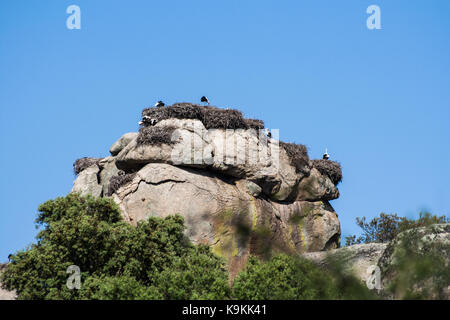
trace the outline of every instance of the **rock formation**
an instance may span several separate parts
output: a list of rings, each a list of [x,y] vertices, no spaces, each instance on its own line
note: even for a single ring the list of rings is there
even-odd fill
[[[331,161],[328,167],[318,162],[317,169],[309,159],[304,146],[280,142],[275,137],[269,138],[263,134],[264,123],[260,120],[244,119],[239,111],[183,103],[163,108],[151,108],[143,110],[143,116],[155,119],[156,125],[147,125],[141,128],[138,133],[127,133],[110,147],[111,156],[103,159],[82,158],[75,165],[79,174],[71,191],[101,197],[111,196],[119,206],[125,220],[133,224],[150,216],[164,217],[168,215],[179,214],[184,217],[187,228],[186,233],[193,242],[209,244],[215,252],[227,260],[232,274],[241,269],[250,254],[263,256],[272,252],[304,253],[339,248],[340,226],[337,214],[328,201],[340,197],[336,185],[341,178],[340,165]]]
[[[386,290],[390,283],[394,278],[396,271],[396,260],[394,257],[394,253],[399,250],[404,250],[402,247],[403,242],[408,234],[412,233],[420,241],[411,243],[407,241],[406,245],[417,253],[421,254],[429,252],[431,247],[439,247],[440,256],[444,258],[446,266],[450,266],[450,224],[439,224],[408,230],[401,233],[389,243],[377,243],[359,244],[323,252],[310,252],[302,254],[303,257],[314,262],[319,266],[327,269],[333,261],[338,261],[345,272],[351,273],[368,285],[369,288],[377,290],[385,299],[402,298],[401,296],[395,297]],[[444,299],[450,300],[450,283],[444,291]],[[437,297],[430,296],[429,299],[436,299]],[[420,292],[421,288],[414,288],[416,290]]]

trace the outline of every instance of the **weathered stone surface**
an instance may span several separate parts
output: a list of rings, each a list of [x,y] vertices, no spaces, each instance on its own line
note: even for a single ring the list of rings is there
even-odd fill
[[[132,182],[118,189],[112,198],[118,203],[125,220],[133,224],[150,216],[164,217],[168,215],[179,214],[183,216],[187,227],[186,234],[196,244],[203,243],[211,245],[214,252],[226,258],[232,268],[238,270],[250,254],[264,255],[276,252],[302,253],[307,251],[328,249],[339,246],[340,228],[336,213],[327,202],[296,202],[289,204],[282,204],[263,199],[256,198],[244,191],[248,188],[246,180],[226,181],[218,178],[212,174],[200,170],[176,167],[171,165],[153,163],[147,165],[139,171]]]
[[[314,262],[320,266],[326,268],[328,268],[329,258],[334,258],[339,259],[345,269],[359,278],[362,282],[366,283],[371,276],[374,269],[377,265],[379,260],[386,248],[388,244],[376,243],[370,243],[368,244],[359,244],[328,251],[304,253],[303,257]]]
[[[450,269],[450,223],[444,224],[436,224],[426,227],[424,227],[408,230],[401,233],[393,240],[389,243],[378,262],[378,266],[381,272],[382,288],[386,288],[388,284],[392,281],[395,276],[395,272],[397,263],[395,256],[398,250],[403,251],[402,246],[406,245],[410,249],[420,254],[425,254],[433,250],[438,250],[440,256],[444,258],[445,263]],[[444,297],[445,300],[450,300],[450,283],[444,293]],[[403,298],[401,290],[395,296],[391,295],[388,297],[399,299]],[[411,289],[420,292],[423,288],[417,287]],[[436,299],[439,297],[429,296],[428,299]],[[406,240],[411,236],[416,240]]]
[[[316,168],[312,168],[309,176],[302,179],[297,187],[298,191],[296,199],[298,200],[315,201],[318,199],[327,200],[331,200],[339,198],[339,191],[333,183],[328,177],[321,174]]]
[[[327,200],[339,197],[339,192],[330,179],[311,167],[311,162],[301,163],[290,158],[285,148],[280,146],[277,140],[268,138],[259,131],[251,129],[226,130],[222,129],[206,129],[201,120],[169,118],[158,122],[154,127],[171,128],[167,132],[172,135],[170,142],[167,138],[152,140],[150,135],[146,144],[137,134],[126,134],[110,148],[113,155],[100,161],[97,168],[88,168],[76,179],[73,191],[100,196],[107,196],[111,178],[118,175],[121,169],[131,180],[113,191],[112,197],[119,206],[125,220],[133,224],[150,216],[163,217],[179,213],[185,218],[186,234],[195,244],[203,243],[209,244],[215,252],[226,259],[232,276],[245,265],[250,254],[263,256],[278,252],[300,254],[305,252],[327,250],[340,247],[340,224],[336,213]]]
[[[77,192],[83,195],[87,195],[89,194],[99,198],[102,194],[102,186],[99,182],[99,177],[100,169],[96,164],[86,169],[81,172],[80,173],[75,181],[71,192]]]
[[[255,197],[257,197],[261,194],[262,190],[262,188],[258,185],[253,182],[249,181],[247,183],[247,189],[249,194]]]
[[[392,241],[388,243],[378,243],[360,244],[328,251],[302,253],[302,257],[312,261],[321,267],[328,268],[330,263],[334,261],[339,261],[344,272],[349,272],[356,276],[371,289],[376,289],[385,299],[403,299],[401,290],[394,295],[386,290],[393,279],[395,275],[396,265],[397,261],[394,257],[397,250],[403,250],[401,247],[406,235],[414,232],[420,240],[418,243],[405,243],[411,250],[414,245],[414,251],[424,253],[429,252],[431,246],[439,245],[440,256],[444,257],[447,264],[450,265],[450,224],[438,224],[430,226],[414,229],[406,231],[400,234]],[[444,291],[444,299],[450,299],[450,284]],[[418,292],[423,289],[418,287],[413,288]],[[436,296],[427,296],[431,299],[436,299]]]
[[[111,155],[114,156],[115,156],[133,140],[138,136],[138,133],[134,132],[130,132],[125,134],[111,146],[110,151]]]
[[[137,138],[130,142],[117,156],[117,166],[126,170],[137,168],[149,163],[163,163],[209,169],[240,179],[246,179],[259,185],[264,193],[276,200],[282,201],[287,199],[296,189],[297,184],[303,177],[303,173],[297,173],[284,149],[279,147],[276,141],[268,142],[266,137],[261,138],[256,130],[229,130],[213,129],[207,130],[199,120],[181,119],[168,119],[160,122],[155,126],[171,126],[176,128],[172,140],[175,144],[149,145],[138,145]]]
[[[116,165],[115,161],[115,157],[107,157],[100,161],[99,164],[100,170],[99,175],[100,179],[100,183],[102,187],[102,195],[107,195],[108,193],[109,184],[112,177],[117,176],[119,172],[119,170]]]

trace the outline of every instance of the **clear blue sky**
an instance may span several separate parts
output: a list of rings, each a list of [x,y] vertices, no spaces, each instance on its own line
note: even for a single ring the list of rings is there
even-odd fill
[[[166,1],[4,0],[0,2],[0,108],[1,166],[0,198],[0,261],[6,261],[7,255],[34,241],[35,234],[34,221],[39,203],[69,193],[74,179],[72,164],[75,159],[85,156],[103,157],[108,155],[109,146],[124,133],[137,130],[141,109],[161,99],[167,102],[196,101],[204,94],[217,106],[239,108],[246,116],[263,119],[269,128],[279,128],[281,140],[307,144],[311,158],[319,158],[326,147],[334,160],[342,163],[344,180],[340,186],[341,198],[331,202],[338,213],[344,235],[359,232],[354,220],[359,216],[374,217],[383,211],[416,218],[420,210],[429,210],[437,214],[450,214],[450,1],[312,0],[307,1],[195,0]],[[372,4],[380,5],[382,30],[368,30],[366,8]],[[66,9],[71,3],[81,7],[81,30],[68,30]]]

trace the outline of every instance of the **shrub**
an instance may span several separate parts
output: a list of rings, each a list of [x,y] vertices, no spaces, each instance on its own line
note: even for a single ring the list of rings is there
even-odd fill
[[[156,119],[159,123],[159,121],[171,118],[184,119],[196,119],[201,121],[204,125],[206,129],[214,128],[221,129],[236,129],[263,128],[264,124],[261,120],[249,119],[245,119],[240,111],[232,109],[222,109],[210,106],[204,106],[188,103],[176,103],[171,106],[163,108],[147,108],[142,111],[142,117],[147,116]]]
[[[156,287],[152,286],[147,287],[132,277],[123,275],[116,277],[105,276],[95,277],[88,277],[83,283],[80,293],[80,298],[83,299],[106,300],[158,300],[163,298]]]
[[[185,300],[189,299],[214,300],[226,298],[230,296],[230,289],[228,283],[227,271],[224,264],[224,261],[211,253],[209,246],[201,245],[192,249],[192,253],[186,256],[177,257],[171,267],[165,269],[157,275],[155,282],[160,293],[165,299],[181,299]]]
[[[327,160],[321,159],[317,159],[319,160],[313,160],[311,161],[312,165],[312,167],[316,168],[321,174],[326,176],[330,178],[330,179],[335,185],[340,184],[338,183],[342,181],[342,171],[341,166],[338,162]]]
[[[342,251],[326,257],[324,267],[333,279],[339,299],[346,300],[372,300],[380,298],[375,292],[368,289],[367,285],[356,276],[347,262],[349,261],[349,252]]]
[[[110,180],[108,188],[108,191],[106,196],[111,196],[122,186],[132,181],[136,175],[136,173],[129,173],[123,175],[113,176]]]
[[[85,157],[76,160],[73,165],[73,167],[75,175],[77,175],[84,170],[93,165],[98,165],[99,161],[103,159],[104,158],[93,158]]]
[[[288,143],[280,141],[279,143],[281,147],[285,150],[290,159],[291,165],[295,167],[296,168],[296,172],[301,172],[305,173],[305,167],[309,168],[310,164],[309,163],[309,158],[307,153],[307,149],[305,145],[292,143]]]
[[[272,258],[266,262],[260,262],[256,257],[251,257],[248,262],[246,269],[240,273],[234,281],[232,291],[233,297],[237,299],[250,300],[273,300],[316,299],[333,299],[337,298],[337,291],[332,278],[309,261],[297,257],[293,257],[282,254]]]
[[[157,298],[167,299],[209,297],[223,299],[229,296],[228,286],[224,286],[227,282],[228,276],[223,267],[223,261],[204,248],[197,248],[185,238],[183,218],[179,216],[169,216],[163,219],[152,217],[145,221],[138,222],[136,227],[122,221],[117,205],[111,199],[105,198],[84,197],[72,192],[68,196],[47,202],[41,205],[36,223],[44,228],[37,236],[38,241],[27,248],[14,254],[8,267],[0,276],[4,289],[16,290],[19,299],[128,299]],[[81,290],[69,290],[66,285],[67,277],[66,270],[69,265],[77,265],[81,271]]]
[[[171,126],[151,126],[147,127],[144,127],[139,130],[139,134],[137,140],[137,145],[154,145],[169,144],[173,144],[172,135],[176,128]]]

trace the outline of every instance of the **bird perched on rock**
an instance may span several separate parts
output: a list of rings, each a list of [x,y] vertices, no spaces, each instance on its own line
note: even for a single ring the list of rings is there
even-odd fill
[[[323,159],[325,160],[327,160],[331,157],[330,156],[327,151],[327,148],[324,154],[323,155]]]
[[[210,103],[207,97],[206,96],[202,96],[201,98],[201,102],[206,103],[209,105]]]
[[[269,128],[266,128],[266,134],[269,139],[270,137],[271,139],[272,135],[270,131]]]
[[[157,123],[157,120],[153,118],[151,118],[148,116],[144,116],[140,122],[139,121],[139,125],[147,125],[145,126],[149,125],[153,126],[154,125]]]
[[[159,101],[155,103],[154,107],[159,108],[166,106],[165,105],[163,101]]]

